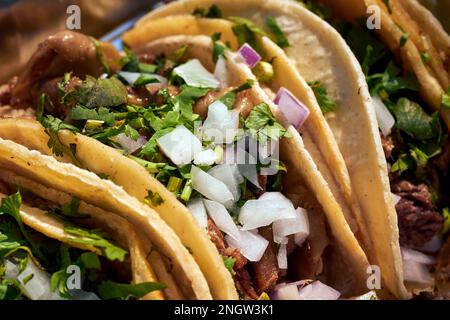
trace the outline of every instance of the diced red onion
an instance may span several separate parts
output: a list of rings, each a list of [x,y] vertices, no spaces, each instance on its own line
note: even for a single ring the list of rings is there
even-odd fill
[[[261,198],[257,200],[249,200],[241,207],[239,215],[239,222],[243,225],[242,230],[250,230],[269,225],[275,221],[292,218],[296,218],[296,212],[291,202],[280,193],[281,196],[277,196],[266,200]]]
[[[274,242],[278,243],[282,243],[284,238],[288,237],[287,236],[295,234],[295,238],[297,246],[298,244],[300,247],[309,235],[309,223],[307,214],[306,210],[299,207],[296,211],[296,216],[293,218],[275,221],[273,224],[273,232]]]
[[[401,199],[402,198],[394,193],[390,193],[392,194],[392,197],[394,202],[394,206],[398,204],[398,203]]]
[[[207,223],[207,214],[205,206],[202,199],[200,198],[196,198],[191,200],[190,200],[187,206],[189,210],[201,228],[206,229],[207,229],[208,224]]]
[[[221,204],[217,202],[204,199],[204,203],[207,211],[209,215],[219,229],[225,233],[233,239],[238,242],[242,240],[241,234],[239,230],[226,208]]]
[[[240,238],[238,241],[229,235],[225,236],[227,243],[231,246],[239,249],[244,257],[251,261],[256,262],[260,260],[268,246],[269,242],[263,237],[257,233],[248,231],[239,230]]]
[[[285,270],[288,268],[287,251],[287,244],[281,244],[279,247],[277,255],[278,268]]]
[[[437,262],[436,261],[435,257],[428,255],[425,254],[418,251],[402,247],[401,250],[402,257],[403,261],[412,261],[423,264],[428,265],[433,265]]]
[[[376,96],[375,95],[372,99],[373,103],[379,128],[385,137],[389,136],[393,127],[395,124],[395,120],[394,118],[383,102],[380,97]]]
[[[244,61],[250,68],[254,68],[261,60],[262,58],[248,43],[244,43],[238,51],[238,52]]]
[[[141,135],[136,141],[131,138],[124,133],[122,133],[113,138],[116,141],[120,144],[122,148],[130,154],[132,154],[144,146],[147,142],[147,141],[146,137]]]
[[[202,144],[198,138],[190,131],[182,125],[180,125],[171,132],[158,139],[157,142],[163,153],[169,158],[178,166],[190,164],[196,154],[202,152]]]
[[[274,100],[274,103],[277,104],[280,109],[288,121],[299,131],[309,116],[310,112],[308,108],[293,95],[290,91],[283,87],[281,87],[278,92]]]
[[[340,292],[331,287],[324,284],[319,281],[315,281],[299,290],[299,296],[300,296],[299,300],[338,300],[340,296]]]
[[[207,198],[225,205],[226,204],[234,199],[233,195],[227,187],[223,182],[217,179],[200,169],[193,165],[191,169],[192,181],[193,189],[197,191]]]

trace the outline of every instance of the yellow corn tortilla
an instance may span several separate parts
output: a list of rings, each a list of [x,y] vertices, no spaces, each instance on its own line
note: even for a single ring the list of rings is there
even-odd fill
[[[235,292],[234,283],[229,285],[221,279],[232,280],[228,271],[223,265],[222,259],[204,231],[200,229],[190,213],[171,193],[142,167],[132,160],[125,157],[116,150],[86,136],[78,135],[62,130],[59,135],[60,139],[65,145],[76,144],[76,157],[82,166],[98,174],[107,174],[111,180],[121,186],[130,194],[143,202],[149,190],[159,193],[164,203],[154,208],[161,216],[177,233],[196,259],[212,288],[216,285],[216,294],[227,290]],[[281,122],[295,138],[282,140],[282,160],[287,162],[290,176],[300,176],[305,186],[298,185],[289,188],[289,193],[298,197],[301,203],[307,202],[311,197],[316,198],[319,202],[314,209],[325,214],[337,249],[341,251],[346,260],[348,274],[345,283],[339,279],[342,285],[339,290],[349,295],[366,291],[366,283],[368,262],[364,253],[346,221],[341,209],[324,179],[320,174],[313,160],[305,148],[300,134],[286,121],[276,105],[271,102],[261,88],[256,83],[251,90],[255,104],[266,101],[279,122]],[[9,139],[46,154],[52,155],[46,144],[46,135],[41,125],[33,121],[13,119],[15,120],[0,120],[0,137]],[[188,45],[187,55],[198,57],[207,68],[213,68],[212,57],[212,44],[209,37],[199,36],[193,37],[175,36],[154,41],[146,46],[145,50],[155,53],[171,54],[183,45]],[[228,78],[231,86],[238,86],[250,79],[256,79],[251,72],[239,59],[236,53],[227,52],[226,57],[230,73],[234,76]],[[211,269],[213,264],[218,258],[219,262],[216,268]],[[319,216],[311,215],[309,219],[314,220]],[[251,110],[240,110],[244,115]],[[33,139],[27,140],[28,135],[33,135]],[[301,192],[309,188],[309,193]],[[216,260],[207,259],[211,257]]]
[[[378,127],[370,96],[361,67],[343,38],[328,24],[299,4],[289,0],[250,0],[246,1],[232,0],[184,0],[174,2],[151,12],[137,23],[136,28],[145,25],[149,20],[176,15],[190,14],[197,8],[207,8],[214,4],[219,6],[225,16],[241,16],[251,20],[261,27],[265,27],[265,19],[269,16],[274,17],[292,45],[285,49],[287,56],[295,62],[297,69],[306,81],[320,81],[327,89],[331,98],[336,101],[338,106],[336,111],[326,114],[325,118],[330,126],[348,168],[355,201],[362,211],[364,220],[359,229],[368,231],[361,235],[361,244],[369,258],[370,263],[380,267],[383,287],[399,298],[406,298],[410,296],[403,283],[403,274],[398,236],[397,218],[387,176],[387,167],[378,133]]]
[[[156,212],[128,194],[121,188],[109,181],[100,179],[97,175],[69,164],[59,162],[52,157],[43,155],[37,151],[33,151],[11,141],[0,139],[0,167],[35,181],[50,188],[59,190],[90,204],[120,216],[128,221],[136,228],[136,232],[147,235],[158,250],[163,253],[171,261],[173,268],[172,270],[178,284],[187,298],[200,299],[212,299],[211,294],[206,280],[192,256],[174,232],[159,216]]]

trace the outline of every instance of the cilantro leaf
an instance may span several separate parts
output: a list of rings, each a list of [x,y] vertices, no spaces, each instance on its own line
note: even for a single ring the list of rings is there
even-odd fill
[[[286,48],[290,46],[289,42],[286,36],[279,26],[274,17],[268,16],[266,19],[266,24],[273,34],[275,38],[275,43],[282,48]]]
[[[236,261],[236,259],[232,257],[222,256],[225,266],[230,273],[233,273],[233,269]]]
[[[440,119],[435,116],[428,116],[425,112],[418,104],[413,102],[406,98],[400,98],[396,105],[391,108],[396,118],[396,127],[398,128],[412,137],[421,140],[426,140],[436,138],[439,134],[437,127]]]
[[[79,212],[78,212],[80,204],[80,200],[76,198],[72,198],[71,202],[62,205],[61,210],[62,215],[68,217],[74,217],[79,215]]]
[[[221,33],[214,33],[211,37],[211,38],[213,42],[213,61],[216,63],[218,60],[220,56],[225,57],[224,54],[225,51],[229,49],[228,48],[220,42],[221,37]]]
[[[107,300],[125,300],[131,298],[140,298],[151,292],[164,289],[167,287],[166,285],[161,283],[155,282],[149,282],[137,284],[125,284],[117,283],[109,280],[102,283],[98,286],[98,291],[101,298]]]
[[[441,108],[448,109],[450,109],[450,89],[445,93],[443,93],[441,100]]]
[[[328,95],[327,89],[318,81],[313,81],[315,82],[308,82],[308,84],[312,89],[314,93],[320,108],[324,114],[328,112],[336,111],[335,110],[337,106],[337,105],[335,101],[331,99]]]
[[[237,39],[240,47],[245,43],[247,43],[260,54],[263,54],[263,51],[258,42],[257,36],[266,36],[270,38],[270,35],[250,20],[240,17],[233,16],[228,19],[236,24],[231,28]]]
[[[74,120],[97,120],[105,122],[106,124],[110,126],[114,125],[115,121],[115,115],[106,108],[105,107],[101,107],[97,110],[84,107],[81,105],[76,105],[71,111],[71,118]]]
[[[205,96],[211,89],[207,88],[202,88],[187,86],[182,86],[182,90],[180,94],[176,96],[170,98],[170,102],[173,106],[173,110],[181,113],[182,124],[183,124],[189,129],[193,129],[193,123],[198,117],[198,115],[194,115],[193,110],[193,104],[199,99]]]
[[[443,213],[442,213],[444,220],[443,226],[440,233],[443,235],[447,234],[450,230],[450,210],[448,207],[443,209]]]
[[[90,230],[79,228],[75,226],[71,225],[67,225],[64,229],[65,233],[75,237],[69,241],[81,244],[91,245],[101,250],[105,256],[107,258],[112,261],[117,260],[123,262],[127,253],[128,252],[119,247],[113,244],[109,241],[104,238],[104,234],[101,233],[97,230]]]
[[[65,101],[73,101],[88,108],[113,107],[127,103],[127,90],[120,80],[119,81],[116,77],[104,79],[101,78],[97,79],[87,75],[85,82],[66,95]]]
[[[246,120],[245,119],[244,124],[245,128],[249,130],[251,134],[255,136],[260,141],[266,141],[268,138],[273,140],[277,140],[283,137],[291,137],[287,130],[280,124],[276,120],[271,111],[269,106],[265,103],[261,103],[253,108]]]
[[[92,42],[93,42],[95,47],[96,53],[98,59],[101,63],[104,69],[105,73],[109,74],[111,73],[111,69],[109,65],[108,64],[106,57],[104,54],[102,46],[102,43],[98,40],[92,37],[91,38]]]
[[[206,18],[219,18],[219,19],[223,17],[221,9],[218,6],[214,4],[209,8],[208,9],[202,8],[198,8],[194,10],[193,15]]]
[[[237,94],[241,92],[252,88],[254,81],[253,79],[248,79],[244,84],[222,96],[219,100],[223,103],[231,110],[234,106],[236,102],[237,96]]]
[[[157,131],[150,139],[141,150],[139,154],[139,157],[146,157],[149,159],[153,159],[157,154],[158,153],[157,148],[157,140],[163,136],[171,132],[174,128],[172,126],[171,128],[167,128]]]

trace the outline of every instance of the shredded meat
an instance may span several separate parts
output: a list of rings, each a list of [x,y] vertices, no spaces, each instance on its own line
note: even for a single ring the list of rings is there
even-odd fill
[[[445,243],[441,249],[439,253],[436,269],[436,277],[435,275],[439,296],[448,299],[450,298],[450,237],[448,237]]]
[[[392,152],[395,147],[393,139],[391,136],[385,137],[384,138],[383,134],[380,134],[383,148],[385,155],[386,159],[390,158],[392,154]]]
[[[236,287],[241,294],[242,294],[244,299],[249,300],[255,300],[259,297],[252,285],[252,281],[251,280],[250,275],[247,270],[243,269],[242,269],[237,272],[236,271],[235,279],[235,283]]]
[[[156,59],[155,55],[148,53],[142,53],[138,55],[137,56],[139,61],[143,63],[150,64],[154,64],[156,61]]]
[[[148,91],[144,88],[137,88],[127,87],[128,94],[127,99],[128,104],[131,104],[140,106],[144,106],[149,104],[151,98]]]
[[[208,231],[210,238],[215,245],[219,252],[221,254],[225,256],[234,258],[236,261],[234,265],[234,271],[238,271],[244,268],[248,261],[240,252],[237,248],[230,247],[226,244],[222,233],[216,225],[211,219],[208,219]]]
[[[396,206],[400,236],[400,242],[402,246],[409,247],[420,247],[431,240],[436,233],[441,229],[443,221],[441,214],[435,211],[431,199],[431,195],[427,186],[423,184],[416,185],[404,180],[393,183],[392,188],[392,192],[402,197]]]
[[[251,263],[256,285],[257,290],[258,294],[272,290],[275,286],[279,277],[279,271],[276,252],[273,241],[273,236],[271,227],[263,227],[265,228],[260,228],[259,233],[270,242],[270,243],[262,257],[258,262]]]

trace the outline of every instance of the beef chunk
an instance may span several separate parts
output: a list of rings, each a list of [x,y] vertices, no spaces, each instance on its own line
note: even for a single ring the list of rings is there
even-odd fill
[[[385,137],[381,134],[380,133],[382,144],[386,159],[390,158],[395,147],[393,138],[391,136]]]
[[[273,241],[272,230],[270,227],[260,228],[260,234],[270,242],[270,243],[262,257],[258,262],[251,263],[258,294],[262,294],[263,292],[267,292],[274,288],[276,284],[279,277],[279,271],[276,252]]]
[[[431,195],[427,186],[423,184],[415,185],[405,180],[401,180],[392,184],[392,191],[401,197],[396,206],[400,236],[400,245],[407,247],[420,247],[431,240],[436,233],[441,229],[443,221],[441,214],[435,211],[431,199]]]

